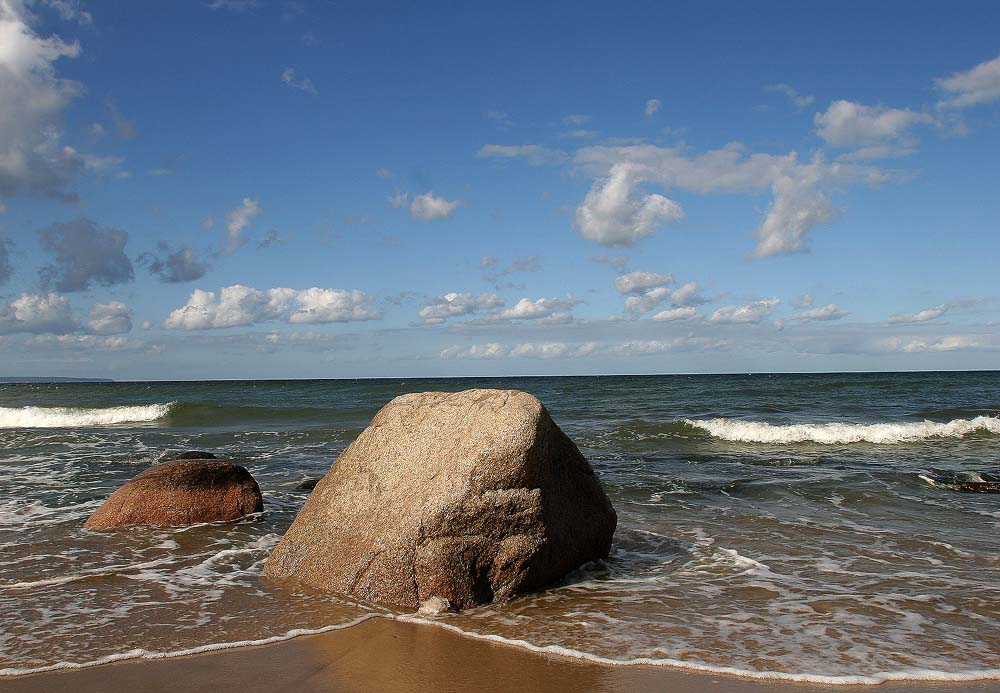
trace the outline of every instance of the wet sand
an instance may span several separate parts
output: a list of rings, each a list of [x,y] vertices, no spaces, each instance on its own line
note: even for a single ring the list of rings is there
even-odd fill
[[[462,636],[446,629],[374,618],[349,629],[295,639],[262,647],[249,647],[160,660],[140,660],[0,680],[1,693],[47,693],[211,691],[215,693],[265,691],[371,691],[402,692],[513,691],[527,693],[536,691],[609,692],[679,691],[727,693],[870,690],[912,693],[951,691],[982,693],[1000,690],[1000,681],[961,683],[887,683],[876,687],[815,685],[763,681],[682,671],[652,666],[609,666],[564,657],[542,654]]]

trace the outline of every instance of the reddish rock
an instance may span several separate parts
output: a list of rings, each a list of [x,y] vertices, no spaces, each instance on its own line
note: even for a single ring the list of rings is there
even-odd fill
[[[112,494],[84,524],[84,528],[98,530],[137,526],[172,527],[208,522],[232,521],[263,509],[263,502],[259,486],[250,473],[243,467],[227,461],[210,459],[191,460],[187,459],[162,463],[149,468],[127,482]]]

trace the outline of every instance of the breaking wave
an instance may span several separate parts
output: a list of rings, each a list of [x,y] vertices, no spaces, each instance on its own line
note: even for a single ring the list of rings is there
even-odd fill
[[[823,444],[844,444],[855,443],[894,444],[920,441],[931,438],[959,438],[973,433],[982,432],[1000,435],[1000,417],[988,416],[977,416],[970,419],[955,419],[945,423],[929,421],[915,422],[867,424],[843,423],[815,423],[780,425],[757,421],[723,418],[700,420],[684,419],[685,424],[705,431],[719,439],[736,442],[783,444],[807,442]]]
[[[110,426],[129,423],[151,422],[166,417],[174,403],[99,408],[37,407],[0,407],[0,429],[25,428],[49,428],[94,427]]]

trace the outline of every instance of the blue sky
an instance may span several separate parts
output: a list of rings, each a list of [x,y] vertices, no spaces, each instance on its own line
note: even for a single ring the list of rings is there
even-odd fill
[[[640,3],[495,4],[353,3],[227,0],[140,3],[0,0],[0,375],[90,375],[129,379],[948,369],[1000,367],[1000,290],[997,279],[1000,160],[1000,8],[994,3]]]

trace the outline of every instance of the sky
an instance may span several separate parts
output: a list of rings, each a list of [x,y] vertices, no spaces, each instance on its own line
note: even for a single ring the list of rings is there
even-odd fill
[[[0,375],[104,377],[129,380],[967,369],[1000,369],[1000,6],[995,2],[438,3],[277,0],[106,1],[0,0]]]

